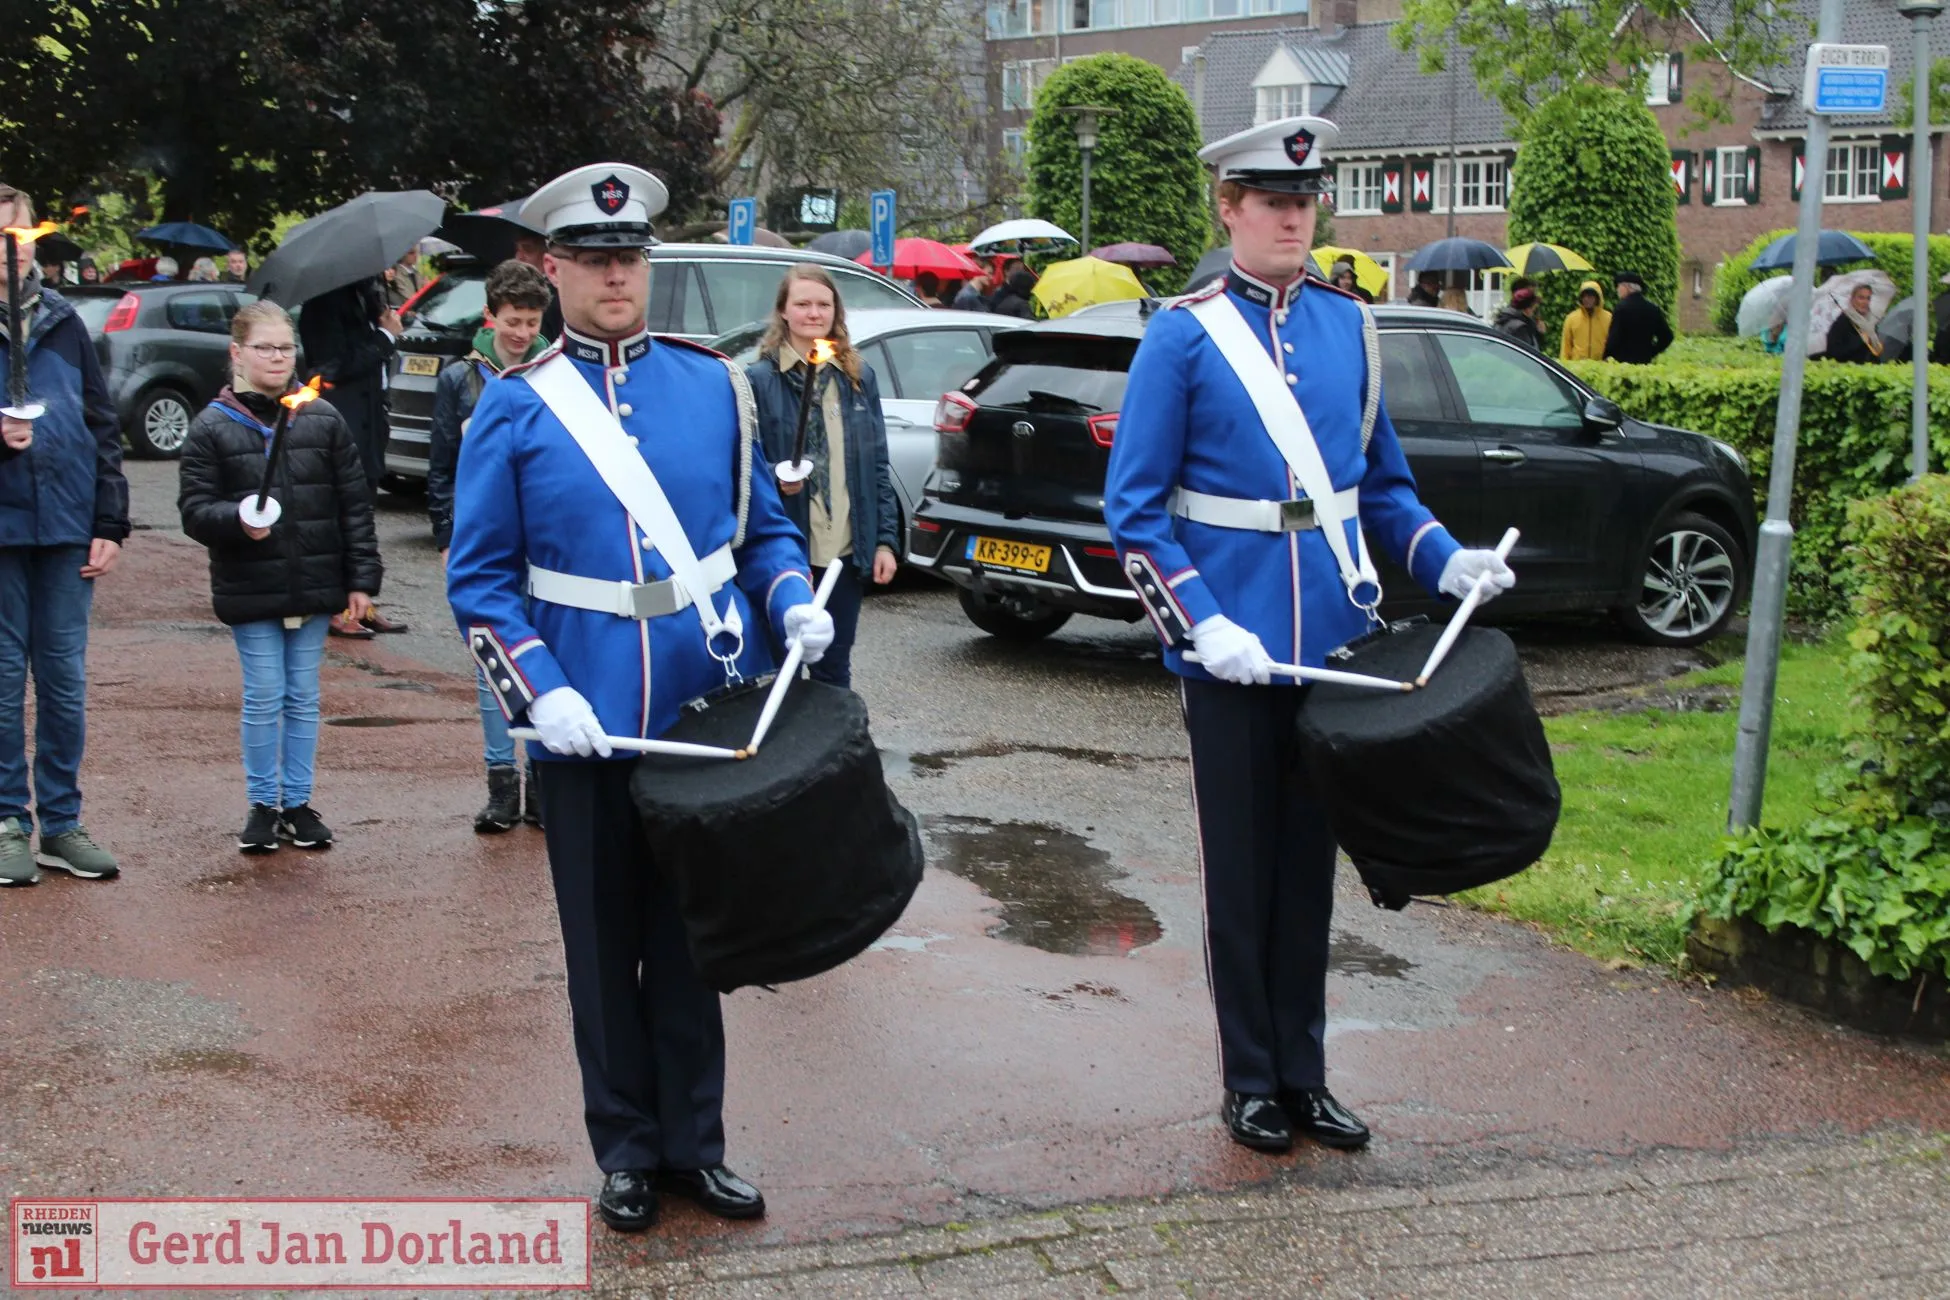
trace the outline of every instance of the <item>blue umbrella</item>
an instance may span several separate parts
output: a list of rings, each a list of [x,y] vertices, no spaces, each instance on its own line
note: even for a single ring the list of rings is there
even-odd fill
[[[1486,270],[1493,269],[1515,269],[1502,250],[1484,241],[1460,237],[1452,237],[1435,241],[1419,249],[1409,260],[1406,267],[1407,273]]]
[[[854,229],[844,229],[826,232],[813,239],[806,246],[809,251],[824,252],[852,260],[871,249],[872,241],[870,232]]]
[[[1874,252],[1859,239],[1845,232],[1822,230],[1818,236],[1816,266],[1831,266],[1876,258]],[[1790,234],[1774,241],[1749,265],[1755,271],[1792,268],[1798,235]]]
[[[152,244],[183,247],[216,252],[228,251],[234,243],[222,233],[196,223],[179,221],[164,223],[137,231],[136,238]]]

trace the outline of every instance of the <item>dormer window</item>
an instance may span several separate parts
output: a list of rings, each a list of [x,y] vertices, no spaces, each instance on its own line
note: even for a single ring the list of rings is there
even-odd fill
[[[1256,99],[1255,125],[1310,113],[1311,87],[1305,83],[1284,85],[1255,87]]]
[[[1310,48],[1300,49],[1282,44],[1273,51],[1251,83],[1255,94],[1255,124],[1261,124],[1292,116],[1322,113],[1348,81],[1347,55],[1339,51],[1327,52]]]

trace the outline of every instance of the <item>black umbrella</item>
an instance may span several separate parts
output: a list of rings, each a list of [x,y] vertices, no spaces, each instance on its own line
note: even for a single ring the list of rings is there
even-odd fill
[[[1231,263],[1231,250],[1229,246],[1210,249],[1201,256],[1186,284],[1185,291],[1190,292],[1226,273]]]
[[[1875,252],[1854,236],[1843,231],[1821,230],[1818,235],[1816,263],[1818,267],[1827,267],[1874,259]],[[1774,241],[1755,258],[1749,269],[1755,271],[1793,268],[1797,235],[1790,234]]]
[[[448,214],[436,233],[470,255],[492,265],[515,256],[517,241],[524,237],[542,237],[543,233],[522,222],[519,215],[524,199],[514,198],[470,212]]]
[[[208,252],[226,252],[232,245],[231,240],[221,232],[193,222],[180,221],[165,223],[142,229],[134,237],[150,244],[188,248]]]
[[[1460,237],[1451,237],[1432,242],[1418,250],[1409,260],[1406,267],[1408,273],[1514,269],[1503,251],[1484,241]]]
[[[870,250],[873,243],[869,231],[853,229],[844,229],[822,233],[807,244],[808,251],[825,252],[851,260]]]
[[[84,255],[80,246],[61,234],[51,233],[41,237],[34,245],[36,261],[42,265],[52,265],[78,262]]]
[[[422,238],[439,228],[445,208],[444,200],[425,190],[367,193],[295,226],[276,250],[250,275],[248,291],[286,306],[296,305],[337,288],[382,274]]]

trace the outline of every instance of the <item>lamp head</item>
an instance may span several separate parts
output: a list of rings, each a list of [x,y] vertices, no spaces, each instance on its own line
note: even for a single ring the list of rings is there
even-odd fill
[[[1898,0],[1897,9],[1904,16],[1912,18],[1933,18],[1941,14],[1945,6],[1944,0]]]

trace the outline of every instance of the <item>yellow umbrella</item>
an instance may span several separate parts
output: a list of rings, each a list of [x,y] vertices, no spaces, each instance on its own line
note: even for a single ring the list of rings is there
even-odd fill
[[[1312,250],[1312,256],[1322,278],[1331,278],[1332,268],[1339,261],[1350,261],[1353,265],[1357,285],[1373,296],[1379,296],[1388,281],[1388,272],[1370,256],[1356,249],[1331,246],[1320,246]]]
[[[1031,295],[1049,319],[1059,318],[1086,306],[1104,302],[1145,298],[1148,292],[1128,267],[1094,257],[1086,256],[1052,264],[1045,268]]]
[[[1507,258],[1519,274],[1529,275],[1562,270],[1593,270],[1591,264],[1579,254],[1565,247],[1541,242],[1520,245],[1507,250]]]

